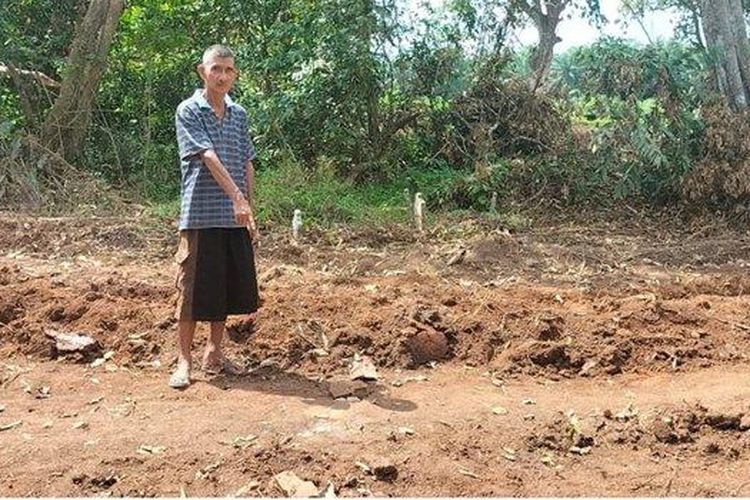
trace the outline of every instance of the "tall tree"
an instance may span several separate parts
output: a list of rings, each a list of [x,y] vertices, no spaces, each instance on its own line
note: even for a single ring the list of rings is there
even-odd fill
[[[78,154],[85,139],[91,119],[93,106],[102,76],[106,67],[108,51],[117,29],[119,19],[124,7],[124,0],[91,0],[85,15],[77,27],[75,33],[61,86],[60,93],[42,124],[39,134],[42,145],[68,159],[74,158]]]
[[[531,83],[533,90],[541,85],[549,73],[554,53],[554,46],[562,40],[557,34],[556,31],[566,9],[575,9],[583,16],[588,18],[598,24],[601,19],[599,0],[510,0],[511,9],[519,10],[532,21],[538,32],[539,40],[533,51],[531,63],[533,72],[533,77]]]
[[[704,31],[707,47],[710,55],[714,61],[714,73],[717,90],[723,94],[731,108],[735,110],[741,110],[747,108],[750,101],[750,47],[748,41],[742,4],[742,0],[703,0],[701,12]]]

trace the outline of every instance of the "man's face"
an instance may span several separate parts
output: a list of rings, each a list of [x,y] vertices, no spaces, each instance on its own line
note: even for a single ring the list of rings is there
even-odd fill
[[[198,66],[198,71],[204,83],[207,90],[218,93],[224,94],[228,93],[231,89],[237,77],[238,72],[235,67],[233,58],[224,58],[213,56]]]

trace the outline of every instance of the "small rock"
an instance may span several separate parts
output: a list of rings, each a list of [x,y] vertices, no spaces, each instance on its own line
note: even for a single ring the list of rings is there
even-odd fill
[[[89,426],[90,425],[86,422],[84,421],[80,421],[73,424],[72,428],[75,429],[87,429]]]
[[[582,376],[588,376],[592,374],[593,369],[597,367],[598,365],[598,361],[594,360],[590,360],[586,362],[585,362],[581,369],[580,368],[579,375]]]
[[[86,335],[73,334],[69,334],[52,330],[46,330],[45,335],[55,340],[55,348],[58,353],[89,352],[96,352],[101,350],[101,348],[96,340]]]
[[[750,430],[750,415],[743,415],[740,421],[739,426],[739,430],[744,431]]]
[[[335,492],[335,488],[332,482],[328,481],[327,485],[324,491],[323,491],[318,495],[324,498],[337,498],[337,496]]]
[[[248,483],[237,490],[234,494],[235,497],[241,497],[245,495],[251,491],[255,490],[260,487],[261,483],[257,481],[253,480]]]
[[[315,484],[309,481],[305,481],[299,478],[294,472],[289,471],[285,471],[274,476],[275,481],[281,490],[289,497],[311,497],[318,496],[319,491]]]
[[[366,356],[358,357],[360,356],[355,356],[350,368],[350,380],[359,380],[374,381],[379,379],[379,377],[375,366],[370,358]]]

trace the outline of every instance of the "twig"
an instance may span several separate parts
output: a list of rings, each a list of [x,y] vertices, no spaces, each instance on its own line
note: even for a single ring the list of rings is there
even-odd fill
[[[733,327],[737,327],[745,331],[750,331],[750,326],[741,323],[728,321],[729,320],[724,320],[720,318],[710,318],[715,320],[716,321],[729,325]]]

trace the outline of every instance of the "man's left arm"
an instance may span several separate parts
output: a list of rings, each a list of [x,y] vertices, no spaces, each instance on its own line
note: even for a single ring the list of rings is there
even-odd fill
[[[245,167],[246,171],[247,193],[248,200],[253,214],[255,213],[255,170],[253,160],[250,159],[246,161]]]

